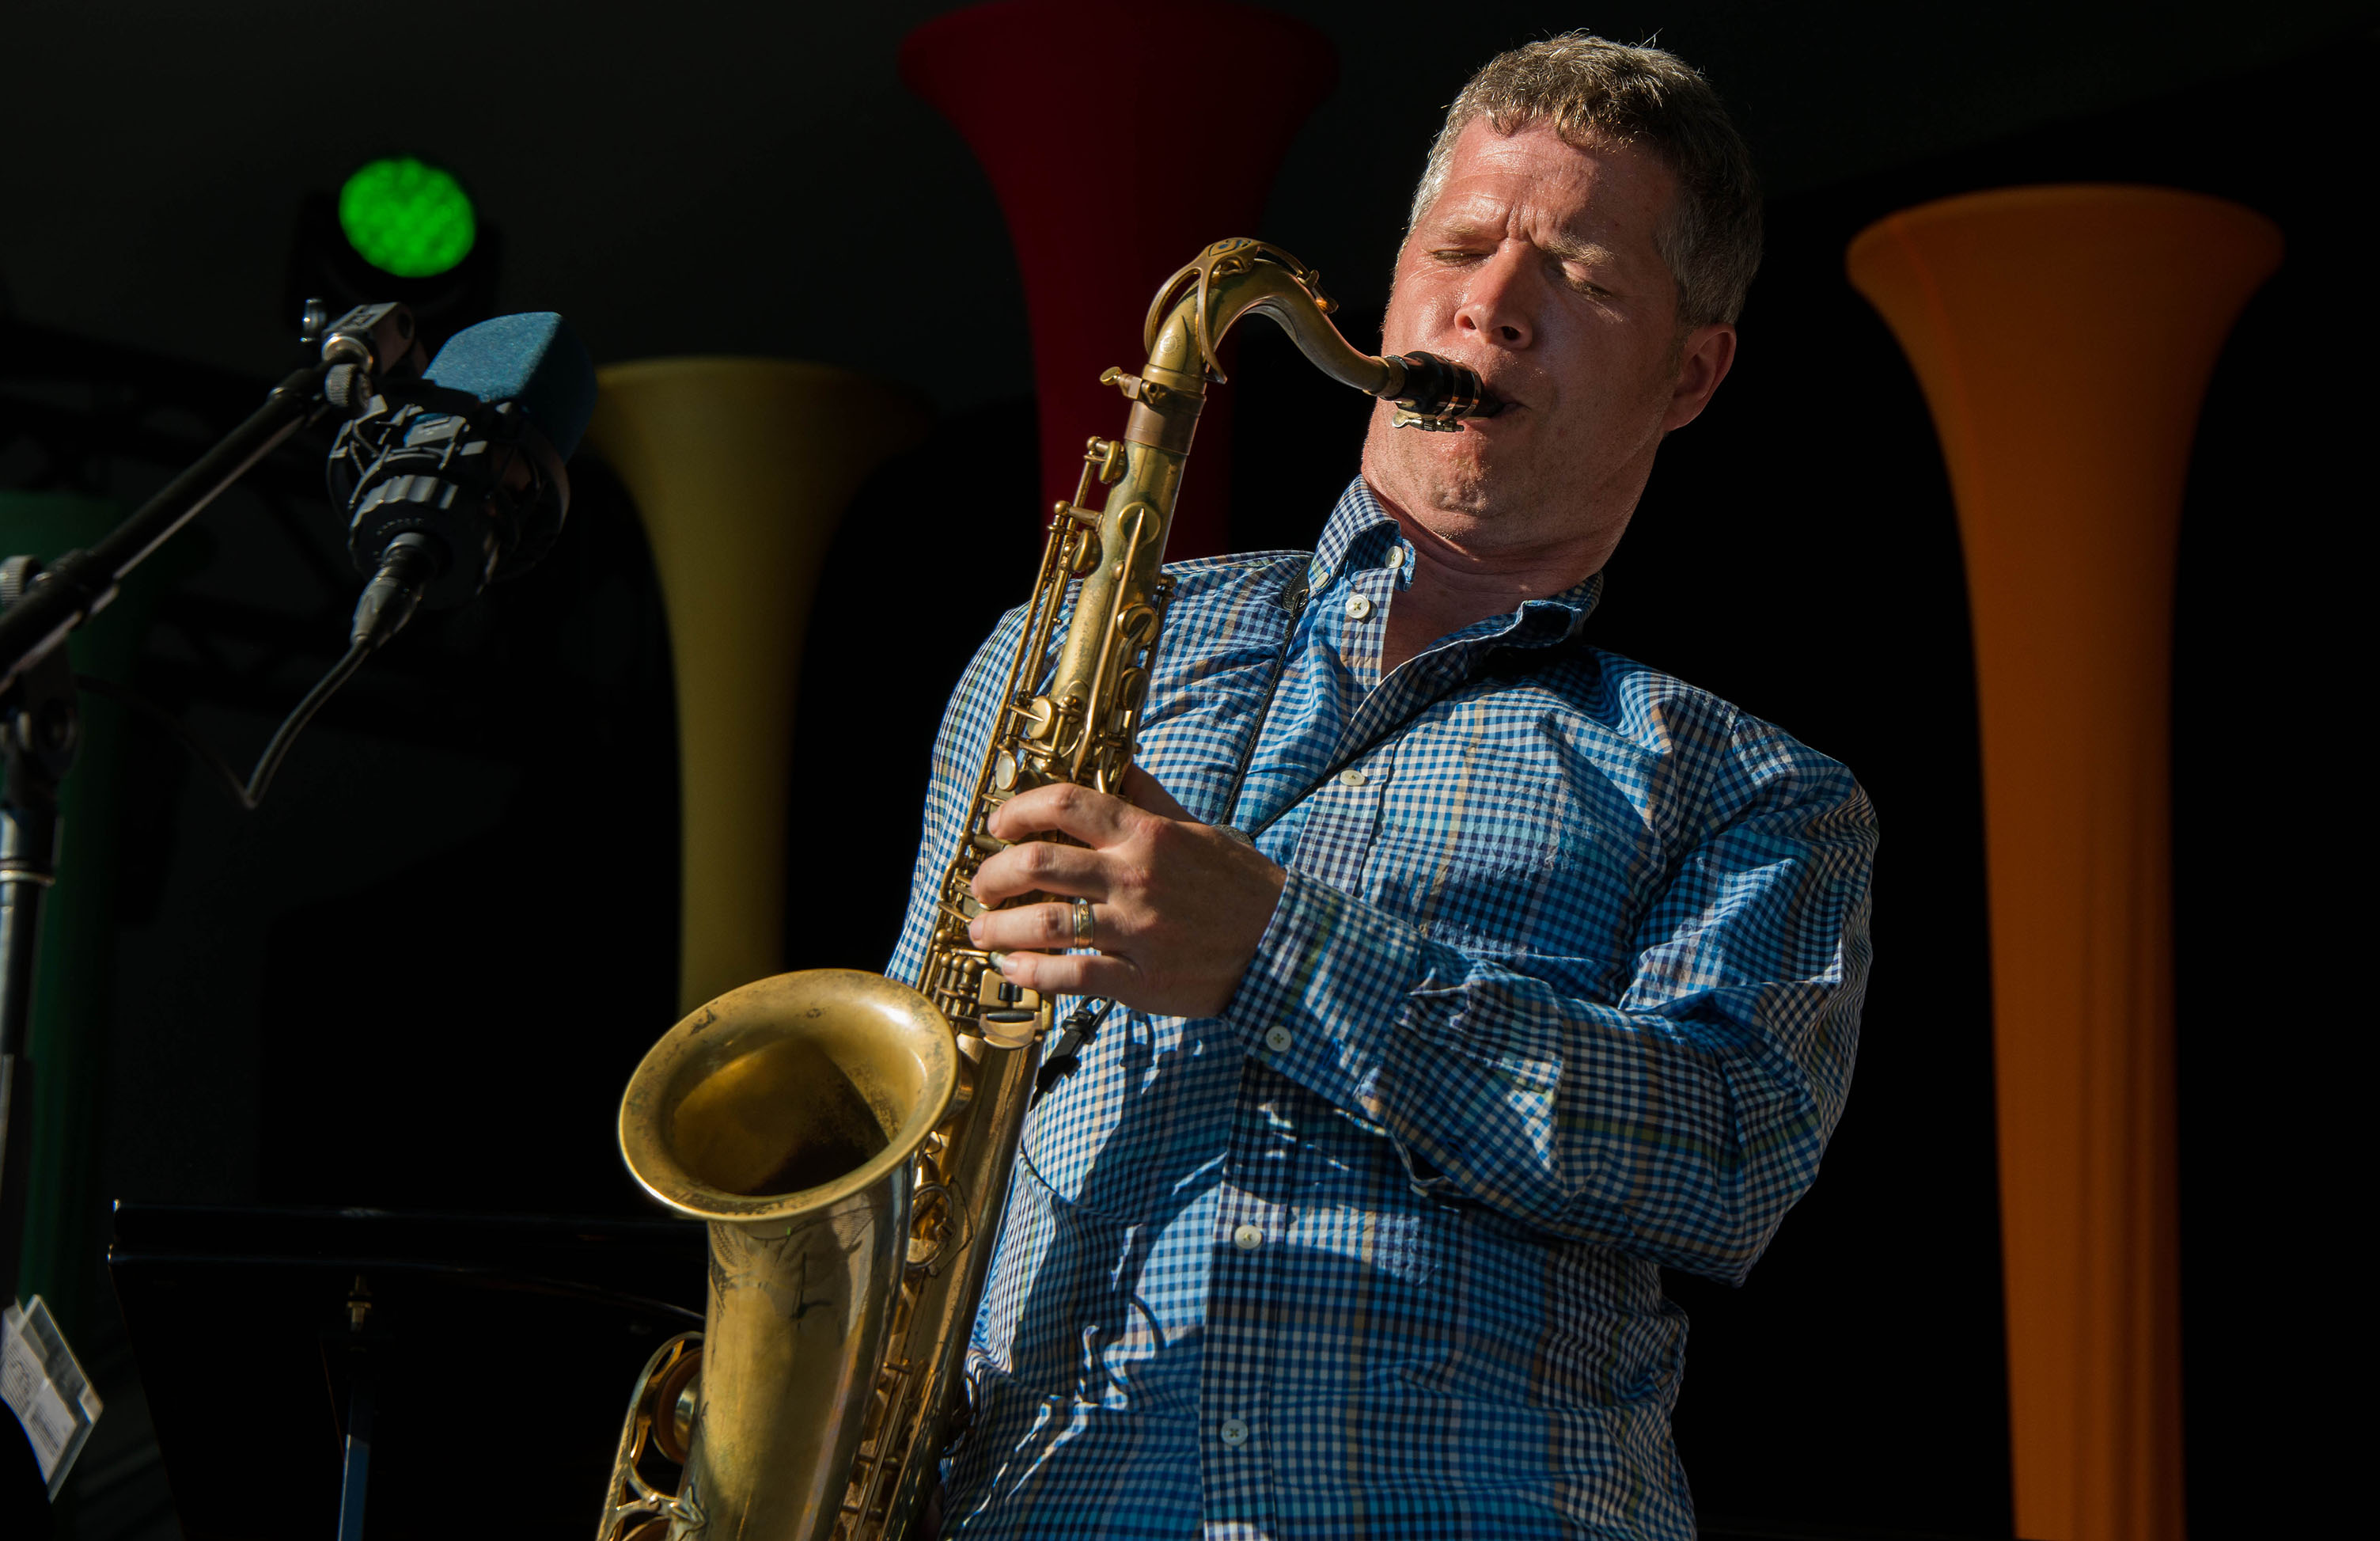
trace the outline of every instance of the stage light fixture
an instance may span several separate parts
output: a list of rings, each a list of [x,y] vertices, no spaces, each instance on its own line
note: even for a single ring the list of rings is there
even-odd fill
[[[361,166],[347,178],[339,194],[337,211],[340,228],[355,252],[379,270],[401,278],[430,278],[453,270],[471,253],[478,236],[476,214],[471,200],[452,172],[407,154],[380,158]]]
[[[334,317],[358,304],[396,301],[410,308],[425,348],[432,354],[454,333],[495,313],[503,246],[501,225],[476,204],[459,171],[398,149],[372,158],[339,183],[305,192],[298,202],[285,289],[285,313],[294,319],[307,300],[320,300]]]

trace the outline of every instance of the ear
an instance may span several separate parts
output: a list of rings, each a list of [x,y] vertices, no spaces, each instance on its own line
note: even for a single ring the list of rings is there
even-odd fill
[[[1664,432],[1679,430],[1699,416],[1731,368],[1737,347],[1737,329],[1730,324],[1708,324],[1690,331],[1680,348],[1680,366],[1673,384],[1671,399],[1664,420]]]

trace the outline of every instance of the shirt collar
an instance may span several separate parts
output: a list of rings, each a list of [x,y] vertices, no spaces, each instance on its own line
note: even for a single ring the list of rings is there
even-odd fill
[[[1352,555],[1365,555],[1382,539],[1400,539],[1394,520],[1360,476],[1351,482],[1325,522],[1309,571],[1309,591],[1319,594],[1339,580]],[[1576,637],[1599,601],[1604,581],[1600,570],[1559,593],[1521,603],[1499,634],[1507,641],[1535,644],[1550,643]],[[1391,534],[1375,536],[1386,525]]]

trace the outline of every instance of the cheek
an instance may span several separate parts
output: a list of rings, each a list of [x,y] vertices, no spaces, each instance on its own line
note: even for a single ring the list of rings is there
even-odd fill
[[[1411,351],[1444,331],[1460,300],[1451,292],[1444,275],[1424,270],[1399,273],[1382,322],[1384,351],[1393,353]]]
[[[1585,331],[1571,339],[1560,406],[1555,415],[1582,432],[1629,435],[1633,421],[1667,403],[1668,390],[1658,357],[1647,357],[1635,337]]]

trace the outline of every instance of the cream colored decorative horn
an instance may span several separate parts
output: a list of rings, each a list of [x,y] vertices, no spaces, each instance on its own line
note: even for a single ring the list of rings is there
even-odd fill
[[[848,501],[880,463],[921,441],[927,416],[916,400],[888,385],[820,364],[762,359],[692,357],[620,363],[600,371],[601,392],[588,437],[634,496],[647,532],[668,616],[676,698],[683,848],[680,1002],[682,1011],[781,969],[791,726],[804,638],[820,565]]]

